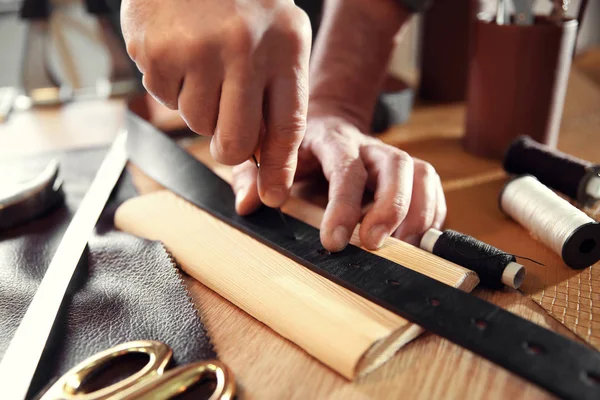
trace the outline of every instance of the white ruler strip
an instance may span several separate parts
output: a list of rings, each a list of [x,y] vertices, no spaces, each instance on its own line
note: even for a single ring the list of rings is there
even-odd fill
[[[101,165],[94,179],[66,231],[37,291],[24,316],[0,364],[0,387],[2,391],[2,398],[8,400],[21,400],[25,398],[67,289],[92,232],[107,201],[127,162],[126,145],[127,133],[124,131],[118,135]]]

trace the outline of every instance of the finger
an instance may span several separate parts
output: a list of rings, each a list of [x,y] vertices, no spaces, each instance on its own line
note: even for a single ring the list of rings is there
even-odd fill
[[[268,97],[269,101],[266,128],[266,134],[261,144],[261,168],[259,174],[259,192],[264,203],[272,207],[278,207],[287,199],[292,184],[298,161],[298,149],[305,133],[306,119],[307,97],[304,89],[299,87],[306,84],[294,79],[289,79],[282,78],[277,80],[270,85]]]
[[[178,100],[178,108],[181,116],[191,130],[200,135],[206,136],[210,136],[214,134],[217,118],[221,88],[221,75],[215,66],[201,73],[197,71],[188,73],[182,87]]]
[[[370,249],[375,249],[381,247],[386,238],[394,232],[406,216],[411,202],[413,182],[413,162],[411,157],[406,153],[388,145],[377,144],[364,146],[361,151],[361,155],[369,174],[369,180],[375,182],[374,204],[364,217],[359,232],[362,245]]]
[[[260,124],[262,119],[262,110],[264,87],[264,81],[255,75],[252,71],[240,66],[231,68],[226,74],[222,89],[217,126],[214,136],[211,141],[210,150],[212,155],[218,162],[228,165],[237,165],[249,159],[258,145]]]
[[[247,161],[233,168],[233,177],[232,186],[236,195],[236,212],[241,215],[246,215],[256,210],[261,204],[257,188],[257,170],[255,165],[252,161]]]
[[[437,182],[436,187],[437,187],[436,196],[436,210],[434,219],[432,225],[433,228],[440,230],[445,220],[447,213],[447,207],[444,193],[443,188],[441,181],[440,176],[436,174],[437,178]]]
[[[166,41],[157,39],[158,40],[145,40],[141,51],[138,51],[135,60],[137,66],[143,74],[142,84],[149,93],[159,102],[171,109],[177,109],[178,101],[177,101],[184,77],[184,70],[185,60],[182,55],[172,49]]]
[[[394,236],[416,246],[425,231],[431,228],[436,214],[437,186],[438,178],[434,168],[429,164],[420,160],[416,160],[414,170],[414,179],[412,197],[407,216],[398,229]]]
[[[347,143],[342,143],[337,145],[321,146],[315,145],[313,151],[320,162],[325,176],[329,182],[329,200],[322,220],[320,236],[323,246],[328,250],[334,252],[341,251],[346,247],[355,228],[361,216],[361,203],[367,177],[367,173],[359,156],[358,147]]]
[[[171,79],[166,79],[154,73],[147,73],[143,75],[142,82],[143,86],[157,101],[170,109],[175,110],[178,106],[178,96],[183,83],[183,76],[172,76]]]
[[[286,15],[286,29],[279,29],[280,35],[275,39],[273,63],[279,67],[270,71],[267,93],[266,124],[267,131],[264,139],[261,143],[261,168],[259,174],[259,191],[261,198],[266,205],[273,207],[279,206],[288,198],[297,165],[298,149],[305,133],[308,102],[308,76],[311,38],[310,25],[306,16],[299,8],[292,7]]]

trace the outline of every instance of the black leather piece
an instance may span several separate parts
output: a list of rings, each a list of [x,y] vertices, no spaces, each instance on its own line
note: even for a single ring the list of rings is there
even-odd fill
[[[235,212],[233,191],[227,183],[149,124],[130,114],[127,118],[128,132],[128,149],[130,160],[156,181],[197,206],[320,274],[407,319],[474,352],[559,396],[568,399],[600,399],[600,384],[592,377],[600,377],[600,353],[590,348],[552,332],[485,301],[353,246],[349,246],[342,252],[329,254],[321,248],[318,230],[300,221],[288,216],[288,220],[299,240],[288,239],[276,210],[264,207],[248,217],[240,217]]]
[[[34,394],[56,377],[91,355],[120,343],[138,339],[153,339],[162,341],[173,349],[175,363],[186,363],[216,357],[206,332],[189,297],[174,263],[161,243],[144,240],[113,229],[113,213],[119,203],[136,194],[131,181],[126,172],[118,184],[97,225],[96,230],[81,261],[58,319],[30,390],[30,395]],[[62,235],[93,178],[107,149],[98,149],[70,152],[59,157],[64,175],[67,205],[33,222],[0,233],[0,357],[3,355],[61,239]],[[25,171],[43,168],[48,159],[41,157],[32,160],[0,164],[0,172],[15,168],[17,164]]]

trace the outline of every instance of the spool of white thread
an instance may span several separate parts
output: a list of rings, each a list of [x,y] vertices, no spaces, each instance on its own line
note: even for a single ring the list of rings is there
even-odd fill
[[[528,229],[546,245],[562,257],[563,261],[570,267],[576,269],[585,268],[600,260],[600,225],[584,213],[559,196],[532,176],[527,175],[516,178],[508,182],[500,194],[500,209]]]

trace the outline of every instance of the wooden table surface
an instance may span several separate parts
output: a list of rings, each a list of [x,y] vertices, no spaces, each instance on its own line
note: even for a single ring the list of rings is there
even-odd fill
[[[221,359],[229,365],[236,375],[244,398],[260,399],[277,398],[310,399],[314,398],[341,399],[399,398],[414,399],[446,398],[451,399],[524,399],[551,398],[546,392],[481,358],[438,336],[426,334],[406,346],[384,366],[365,377],[350,383],[312,358],[295,346],[197,282],[189,279],[186,283]],[[508,289],[497,292],[475,290],[476,294],[524,317],[576,340],[583,340],[567,329],[531,298],[540,288],[539,283],[548,271],[569,271],[559,259],[520,227],[503,216],[497,209],[497,195],[505,179],[499,163],[475,157],[464,152],[460,143],[464,122],[464,107],[460,105],[420,106],[414,112],[409,123],[395,128],[381,136],[384,141],[399,146],[415,156],[431,162],[441,175],[448,200],[448,217],[445,227],[459,230],[511,252],[528,256],[546,263],[545,271],[527,264],[530,269],[523,293]],[[115,136],[123,117],[123,104],[118,101],[73,104],[59,109],[39,110],[13,115],[7,124],[0,125],[0,158],[39,152],[108,142]],[[586,75],[574,70],[571,75],[562,125],[559,147],[563,150],[600,163],[600,88]]]

